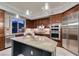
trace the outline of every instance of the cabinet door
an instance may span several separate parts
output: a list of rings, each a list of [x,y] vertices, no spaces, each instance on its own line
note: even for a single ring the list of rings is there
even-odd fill
[[[0,22],[3,22],[4,14],[4,12],[2,11],[0,11]]]
[[[2,37],[0,37],[0,50],[4,49],[5,45],[4,47],[4,38]]]
[[[2,10],[0,10],[0,50],[4,49],[4,23],[3,25],[4,21],[4,11]]]

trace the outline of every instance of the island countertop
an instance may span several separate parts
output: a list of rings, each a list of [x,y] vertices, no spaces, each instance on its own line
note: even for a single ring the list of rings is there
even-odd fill
[[[54,41],[47,37],[43,36],[33,36],[35,37],[29,36],[20,36],[22,37],[18,37],[10,38],[13,40],[21,43],[35,47],[43,50],[51,52],[51,53],[54,52],[57,44],[58,43]]]

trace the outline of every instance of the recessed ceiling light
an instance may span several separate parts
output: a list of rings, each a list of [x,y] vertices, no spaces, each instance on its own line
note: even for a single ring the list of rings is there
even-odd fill
[[[19,16],[20,15],[16,14],[16,18],[19,18]]]
[[[48,10],[49,8],[49,7],[48,3],[45,3],[45,10]]]
[[[26,15],[30,15],[30,11],[28,10],[26,10]]]
[[[41,7],[42,11],[44,11],[49,9],[49,4],[47,3],[46,2],[42,8]]]

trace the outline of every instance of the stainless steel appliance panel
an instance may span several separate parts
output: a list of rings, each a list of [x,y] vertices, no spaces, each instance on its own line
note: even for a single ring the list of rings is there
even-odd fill
[[[77,55],[79,54],[78,51],[78,50],[79,44],[78,46],[79,41],[78,38],[79,40],[78,35],[79,37],[78,32],[78,28],[79,30],[78,25],[79,22],[77,21],[79,20],[78,17],[79,12],[74,12],[76,13],[73,13],[69,15],[64,17],[62,24],[62,39],[63,37],[62,43],[63,47],[70,51],[71,52]]]

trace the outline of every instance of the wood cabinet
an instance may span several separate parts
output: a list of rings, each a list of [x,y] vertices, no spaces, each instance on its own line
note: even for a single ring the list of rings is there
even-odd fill
[[[63,14],[61,13],[59,14],[51,15],[50,18],[50,23],[51,25],[57,23],[62,23],[63,18]],[[62,35],[61,37],[62,31],[61,30],[63,29],[60,29],[60,40],[54,40],[58,42],[57,46],[61,47],[62,45],[62,37],[61,39]]]
[[[4,49],[5,44],[3,43],[5,43],[4,38],[5,37],[0,37],[0,50]]]
[[[0,11],[0,22],[1,22],[5,21],[3,19],[4,17],[4,13],[1,9]]]
[[[52,15],[50,17],[50,24],[57,23],[61,23],[62,22],[63,14],[61,12],[60,14]]]
[[[48,26],[50,23],[50,18],[48,17],[39,19],[31,20],[26,20],[26,27],[29,28],[37,28],[37,26],[39,26],[43,24],[45,27],[49,27]]]
[[[26,28],[34,28],[34,21],[32,20],[26,20]]]
[[[60,14],[52,15],[49,17],[43,18],[32,20],[26,20],[26,27],[29,28],[37,28],[37,26],[39,26],[43,24],[46,28],[47,28],[49,24],[57,23],[61,23],[62,22],[62,18],[63,14],[61,12]]]
[[[79,4],[75,6],[70,9],[65,11],[64,13],[63,11],[63,16],[66,16],[75,12],[79,11]]]
[[[5,44],[4,37],[4,11],[2,10],[0,10],[0,50],[4,49],[5,46],[3,45]]]

